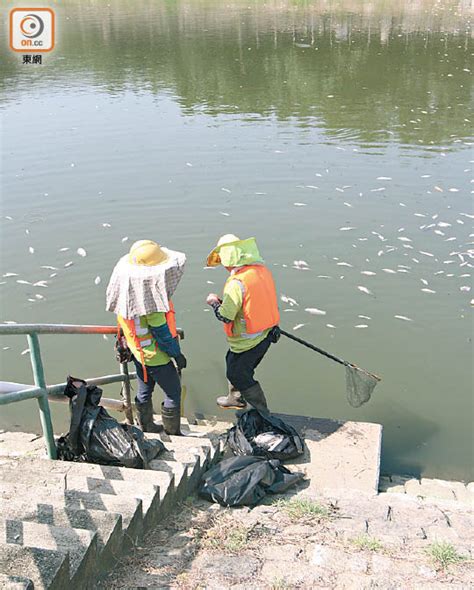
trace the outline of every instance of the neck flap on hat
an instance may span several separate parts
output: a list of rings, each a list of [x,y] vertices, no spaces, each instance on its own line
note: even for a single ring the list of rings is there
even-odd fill
[[[255,238],[249,238],[245,240],[241,240],[227,244],[221,246],[218,251],[220,259],[222,265],[228,267],[235,267],[264,262],[259,252]]]
[[[164,263],[154,266],[137,265],[130,263],[128,254],[122,257],[114,268],[106,292],[106,310],[128,319],[156,312],[168,312],[170,308],[169,301],[176,289],[184,272],[186,257],[184,253],[173,251],[163,247],[162,249],[168,256],[168,260]]]

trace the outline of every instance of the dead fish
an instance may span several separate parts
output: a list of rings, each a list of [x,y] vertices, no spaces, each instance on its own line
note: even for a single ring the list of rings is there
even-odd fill
[[[368,276],[375,276],[376,274],[375,272],[369,271],[361,271],[361,274]]]
[[[320,188],[314,185],[305,185],[306,188],[317,189],[318,189]]]
[[[470,292],[471,288],[470,286],[461,286],[460,289],[460,291],[465,292]]]
[[[363,315],[358,315],[358,317],[362,319],[371,320],[371,317]]]
[[[30,353],[30,349],[28,348],[26,349],[21,352],[21,355],[25,355]]]
[[[392,180],[392,178],[391,177],[381,176],[376,178],[378,179],[376,180]]]
[[[50,270],[58,270],[58,268],[53,266],[47,265],[45,265],[40,267],[43,269]]]
[[[370,189],[372,193],[373,192],[378,192],[386,190],[386,187],[379,187],[381,188]]]
[[[349,231],[357,228],[350,226],[345,226],[340,228],[339,227],[339,231]]]
[[[411,242],[413,241],[409,238],[404,236],[401,236],[397,238],[399,240],[405,242]]]
[[[221,191],[228,193],[231,193],[231,190],[227,188],[223,187],[221,187]]]
[[[306,203],[298,202],[294,202],[293,204],[298,207],[307,206],[307,204]]]
[[[34,247],[30,246],[28,249],[30,254],[34,254],[35,250]]]
[[[224,216],[230,216],[230,215],[229,213],[220,211],[219,213]]]
[[[352,208],[353,206],[353,205],[347,202],[344,202],[343,204],[348,207]]]
[[[429,252],[423,251],[419,251],[420,254],[430,257],[434,257],[434,254],[433,254]]]
[[[10,277],[19,276],[18,273],[7,272],[2,275],[4,279],[5,278]]]
[[[85,249],[81,247],[77,249],[77,254],[82,257],[86,257],[87,255],[87,253]]]
[[[435,185],[434,188],[436,190],[439,192],[443,192],[443,189],[440,187]]]
[[[99,276],[97,276],[94,280],[95,285],[99,285],[101,282],[101,277]]]
[[[427,280],[425,279],[420,279],[420,280],[424,285],[428,285],[429,284]]]
[[[368,325],[366,324],[359,324],[354,326],[356,327],[354,328],[368,328]]]
[[[126,236],[122,238],[121,241],[123,243],[129,240],[128,236]]]
[[[419,217],[425,218],[426,216],[426,215],[419,213],[414,213],[414,216]]]
[[[281,295],[280,299],[284,302],[290,304],[290,306],[299,305],[296,300],[292,298],[285,295]]]
[[[341,266],[348,267],[352,268],[354,266],[346,262],[338,262],[337,265]]]
[[[392,269],[387,268],[383,268],[382,271],[383,271],[390,274],[397,274],[395,273],[397,272]]]
[[[72,261],[67,262],[64,266],[64,268],[68,268],[72,266],[75,263]]]
[[[305,311],[311,314],[312,315],[326,315],[326,311],[321,310],[317,308],[305,308]]]
[[[398,315],[393,316],[397,319],[404,321],[414,321],[410,318],[405,316],[399,315]]]
[[[433,290],[428,288],[422,288],[421,291],[427,293],[434,294],[437,292]]]
[[[367,288],[363,286],[357,286],[358,290],[364,293],[369,295],[373,295],[373,293]]]
[[[295,331],[306,325],[307,324],[302,323],[300,324],[298,324],[293,327],[293,331],[294,329]]]
[[[445,227],[450,227],[453,226],[449,223],[440,221],[437,225],[440,227],[447,228]]]
[[[327,275],[317,275],[317,278],[328,279],[333,278]]]
[[[331,329],[336,329],[336,326],[335,326],[331,324],[326,324],[326,328],[327,327]]]
[[[46,288],[48,287],[47,282],[46,280],[41,280],[36,282],[32,285],[34,286]]]
[[[63,247],[58,250],[61,252],[65,252],[70,250],[70,248],[68,247]]]
[[[44,296],[40,294],[35,294],[35,298],[39,300],[45,299],[44,298]]]

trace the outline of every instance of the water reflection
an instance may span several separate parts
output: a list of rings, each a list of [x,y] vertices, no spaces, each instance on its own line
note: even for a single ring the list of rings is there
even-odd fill
[[[443,143],[443,150],[461,147],[473,128],[465,113],[472,107],[471,38],[469,23],[470,2],[435,3],[430,1],[408,2],[344,2],[333,8],[321,2],[277,2],[246,4],[237,2],[224,5],[214,2],[139,2],[116,2],[108,6],[99,1],[72,2],[60,9],[61,33],[59,47],[43,71],[29,74],[38,86],[53,81],[65,90],[87,83],[116,96],[127,90],[156,93],[166,91],[173,93],[186,114],[274,116],[279,120],[294,119],[302,129],[322,128],[328,137],[373,145],[395,142],[429,148]],[[25,83],[25,67],[17,64],[17,57],[9,55],[1,78],[4,100],[13,100],[19,90],[29,92],[32,88]]]

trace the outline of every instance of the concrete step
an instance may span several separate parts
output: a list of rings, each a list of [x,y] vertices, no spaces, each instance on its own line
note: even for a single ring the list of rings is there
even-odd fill
[[[59,527],[69,527],[96,532],[98,552],[100,556],[100,567],[105,570],[113,565],[122,548],[122,516],[117,513],[98,510],[91,510],[64,508],[47,504],[34,504],[17,499],[13,502],[9,500],[0,500],[0,516],[2,520],[12,519]]]
[[[337,490],[339,494],[344,490],[361,492],[371,495],[376,495],[378,490],[382,433],[382,426],[378,424],[334,420],[279,414],[274,414],[293,427],[305,438],[305,454],[294,461],[284,462],[289,467],[293,466],[297,470],[305,472],[309,485],[308,493],[323,494]]]
[[[34,590],[34,585],[31,579],[25,577],[19,576],[8,576],[4,574],[0,574],[0,587],[4,590]]]
[[[148,511],[157,509],[160,502],[160,496],[163,500],[168,493],[172,492],[174,483],[172,474],[164,472],[154,472],[156,483],[142,483],[138,472],[136,481],[112,480],[65,473],[50,472],[43,469],[40,474],[34,470],[27,470],[21,469],[21,462],[18,469],[2,465],[2,479],[4,483],[31,483],[32,475],[36,474],[38,478],[35,482],[37,486],[45,485],[60,490],[74,490],[78,492],[94,492],[99,494],[141,499],[145,518]]]
[[[97,568],[97,550],[96,533],[87,530],[61,527],[9,519],[0,522],[0,543],[26,547],[53,550],[69,555],[69,559],[71,580],[82,580]]]
[[[0,484],[0,495],[3,500],[14,503],[18,497],[24,502],[29,502],[33,505],[40,504],[53,508],[59,508],[67,511],[74,510],[94,510],[111,512],[120,514],[122,518],[122,529],[127,539],[134,543],[143,531],[143,518],[142,501],[136,498],[124,497],[116,497],[112,495],[92,492],[85,493],[77,490],[59,490],[53,485],[32,485],[28,486],[23,483],[6,482],[2,480]]]
[[[65,554],[59,551],[50,550],[26,547],[18,545],[6,544],[0,544],[0,571],[7,576],[26,576],[33,582],[34,590],[64,590],[70,587],[70,580],[69,557]]]

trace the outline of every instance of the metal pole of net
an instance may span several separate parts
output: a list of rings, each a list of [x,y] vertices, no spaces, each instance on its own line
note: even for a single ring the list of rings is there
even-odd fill
[[[317,352],[336,362],[345,366],[346,370],[346,396],[349,403],[352,407],[357,408],[370,400],[373,391],[375,387],[382,378],[365,370],[355,365],[337,357],[317,347],[312,344],[289,333],[280,329],[281,334],[292,340],[297,342],[308,348]]]

